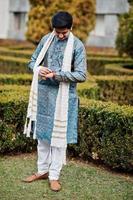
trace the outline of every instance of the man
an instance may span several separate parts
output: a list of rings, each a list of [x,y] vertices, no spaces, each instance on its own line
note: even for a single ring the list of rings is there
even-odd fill
[[[67,143],[77,143],[77,129],[78,107],[78,98],[76,92],[76,86],[78,82],[84,82],[86,79],[86,54],[85,49],[83,44],[77,37],[73,36],[71,32],[73,21],[71,14],[62,11],[55,14],[52,18],[52,26],[53,30],[52,34],[48,34],[43,37],[40,42],[32,56],[29,65],[30,68],[33,69],[39,56],[43,53],[43,47],[45,52],[42,60],[39,64],[39,68],[38,93],[37,108],[36,133],[36,137],[38,141],[37,149],[38,153],[38,160],[37,162],[38,172],[27,178],[24,181],[28,183],[36,180],[45,179],[49,179],[50,188],[54,191],[58,191],[62,188],[59,179],[60,173],[64,162],[66,147]],[[47,51],[45,46],[43,45],[47,45]],[[58,121],[62,121],[59,125]],[[56,121],[57,116],[57,122]]]

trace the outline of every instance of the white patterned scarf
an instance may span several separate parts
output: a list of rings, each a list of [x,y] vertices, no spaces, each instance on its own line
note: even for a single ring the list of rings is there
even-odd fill
[[[64,164],[66,163],[66,157],[65,152],[66,154],[67,140],[67,133],[68,113],[69,92],[69,87],[70,83],[68,82],[60,82],[56,102],[54,118],[54,124],[51,141],[51,146],[60,147],[64,148],[64,155],[62,159]],[[38,77],[39,71],[41,67],[39,65],[43,59],[55,35],[55,32],[53,31],[48,38],[40,52],[36,60],[33,71],[34,72],[31,86],[29,100],[27,112],[26,122],[24,128],[24,135],[25,133],[27,137],[30,137],[31,127],[32,122],[36,123],[35,124],[33,136],[34,139],[36,139],[36,126],[37,110],[38,90]],[[64,55],[62,67],[62,71],[71,71],[72,52],[73,50],[74,37],[72,33],[70,32],[67,43],[64,53]]]

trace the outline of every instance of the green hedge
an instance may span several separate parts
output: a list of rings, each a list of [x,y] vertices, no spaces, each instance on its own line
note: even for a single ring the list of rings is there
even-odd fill
[[[124,104],[128,104],[133,105],[133,76],[88,76],[88,81],[84,82],[86,83],[78,84],[77,91],[79,95],[91,99],[116,102],[121,105]],[[32,84],[31,83],[32,78],[32,74],[14,74],[10,75],[6,74],[0,74],[0,83],[1,85],[6,84],[28,85]]]
[[[115,57],[117,58],[107,57],[89,57],[88,55],[87,60],[87,62],[88,72],[93,75],[102,75],[106,74],[105,71],[105,65],[110,64],[112,64],[113,67],[113,65],[116,66],[116,64],[127,64],[125,63],[133,64],[133,59],[127,58]]]
[[[96,159],[101,161],[107,165],[113,168],[119,169],[123,169],[127,171],[131,171],[133,166],[133,162],[131,154],[132,150],[133,112],[133,107],[129,106],[119,106],[116,104],[109,103],[105,103],[98,101],[81,99],[79,113],[79,129],[78,145],[69,145],[69,149],[73,150],[75,154],[79,155],[88,159]],[[29,87],[27,86],[5,85],[0,87],[1,100],[0,105],[0,114],[1,118],[0,123],[0,139],[0,152],[4,154],[4,153],[17,152],[28,152],[35,149],[35,141],[30,140],[26,138],[22,134],[24,124],[27,105],[27,101],[29,93]]]
[[[109,64],[105,65],[105,67],[104,74],[107,75],[133,75],[133,70],[132,69],[133,63],[131,64],[132,63],[128,64],[129,68],[132,68],[130,69],[126,68],[126,65],[125,68],[123,64]]]
[[[93,77],[90,78],[92,79],[81,84],[78,84],[77,88],[77,92],[80,97],[84,97],[88,99],[92,99],[99,100],[100,98],[100,89],[97,84],[96,81],[97,80],[93,80],[92,82]]]
[[[0,74],[0,85],[6,84],[10,84],[23,85],[30,85],[32,80],[32,74]]]
[[[7,56],[17,57],[21,58],[25,58],[30,59],[31,56],[33,52],[33,50],[16,50],[3,47],[0,47],[0,55]]]
[[[5,73],[9,74],[18,73],[29,73],[30,71],[27,66],[28,66],[28,61],[30,60],[23,58],[14,57],[8,56],[0,56],[0,73]]]
[[[9,85],[7,86],[0,86],[0,100],[1,98],[0,105],[0,153],[3,154],[8,153],[27,152],[31,152],[36,149],[36,142],[31,139],[26,138],[22,135],[24,122],[25,120],[25,114],[27,107],[27,103],[29,87],[17,86],[13,85]]]
[[[19,44],[15,45],[10,44],[12,45],[8,45],[8,48],[11,50],[21,50],[19,51],[23,50],[26,51],[24,50],[30,51],[34,51],[32,50],[36,47],[35,46],[33,43],[29,43],[27,40],[26,42],[28,42],[28,44],[27,45],[21,44],[23,45],[17,45]],[[23,41],[22,40],[22,42],[23,42]],[[4,46],[5,46],[5,45],[4,44]]]
[[[133,76],[95,76],[92,78],[95,78],[97,84],[100,89],[100,100],[107,101],[112,101],[112,102],[120,104],[120,105],[127,104],[133,105]]]
[[[111,101],[120,105],[127,104],[133,105],[133,76],[90,76],[88,81],[82,84],[79,84],[78,87],[78,94],[89,99],[91,98],[97,100],[107,101]],[[93,84],[91,83],[91,79],[93,79]]]
[[[8,51],[5,50],[0,57],[0,73],[6,73],[10,74],[17,73],[29,73],[30,71],[27,66],[30,59],[27,57],[30,57],[31,56],[24,51],[12,51],[12,54]],[[88,72],[93,75],[102,75],[106,74],[113,73],[114,69],[116,65],[117,67],[119,63],[124,64],[128,63],[129,65],[133,64],[133,59],[128,58],[124,58],[114,57],[116,58],[110,57],[98,57],[100,56],[90,57],[88,55],[87,60],[87,64],[88,62],[87,68],[88,66]],[[131,70],[123,68],[123,74],[132,74]],[[111,69],[108,67],[110,63],[113,63]],[[116,69],[117,75],[119,70],[116,66]],[[105,66],[106,64],[106,68]],[[113,66],[114,64],[114,68]]]
[[[89,158],[93,158],[97,160],[101,160],[107,165],[113,168],[122,169],[129,171],[133,169],[133,158],[132,154],[133,138],[133,107],[129,106],[118,106],[117,104],[100,102],[100,101],[85,100],[81,100],[82,104],[80,107],[79,116],[79,135],[77,148],[78,154],[84,157]]]

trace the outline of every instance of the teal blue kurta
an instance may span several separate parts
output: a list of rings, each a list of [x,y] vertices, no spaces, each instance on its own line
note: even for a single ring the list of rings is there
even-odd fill
[[[57,95],[59,87],[59,84],[61,81],[70,82],[69,97],[68,115],[67,138],[67,143],[77,143],[78,108],[78,97],[76,91],[76,86],[78,82],[84,82],[86,79],[86,55],[84,46],[82,42],[76,37],[74,37],[74,46],[73,50],[72,63],[71,72],[63,72],[61,68],[62,68],[63,58],[65,47],[66,47],[67,39],[63,40],[59,40],[57,36],[55,36],[43,60],[40,64],[56,72],[55,78],[49,78],[46,80],[42,80],[44,79],[39,80],[38,92],[37,121],[37,128],[36,132],[37,136],[37,139],[46,140],[50,143],[51,141],[51,137],[53,128],[55,108]],[[48,34],[42,38],[31,58],[31,61],[29,62],[29,66],[32,70],[38,55],[49,35]]]

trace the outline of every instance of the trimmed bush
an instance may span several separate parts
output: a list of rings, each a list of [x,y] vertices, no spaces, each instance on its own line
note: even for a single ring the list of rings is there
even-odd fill
[[[120,77],[114,76],[90,76],[88,81],[78,86],[78,91],[79,95],[89,99],[91,98],[97,100],[107,101],[111,101],[120,105],[127,104],[133,105],[133,76],[118,76]],[[96,83],[90,84],[90,82],[92,78],[94,83],[95,82]]]
[[[93,80],[93,82],[90,80],[81,84],[78,84],[77,91],[79,96],[84,97],[89,99],[93,99],[98,100],[100,99],[100,89],[97,84],[96,81]],[[92,80],[92,77],[91,78]]]
[[[78,145],[69,145],[69,149],[75,151],[75,154],[79,155],[84,158],[91,159],[96,159],[101,161],[107,165],[113,168],[118,169],[123,169],[127,171],[131,171],[133,166],[132,154],[132,147],[133,115],[133,107],[129,106],[118,106],[117,104],[109,103],[104,103],[100,101],[89,100],[81,99],[79,113],[79,129]],[[29,95],[29,87],[25,86],[15,86],[7,85],[9,86],[1,86],[0,89],[1,96],[0,111],[1,120],[0,127],[1,131],[0,148],[0,153],[19,152],[23,152],[30,151],[35,148],[35,141],[27,139],[24,135],[22,135],[26,112],[28,95]],[[5,88],[2,90],[2,87]]]
[[[32,74],[11,74],[13,75],[9,74],[0,74],[0,85],[6,84],[10,84],[23,85],[30,85],[32,80]]]
[[[107,57],[114,58],[119,57],[119,55],[116,49],[107,47],[92,47],[86,46],[87,56],[94,57],[104,57],[102,58]]]
[[[95,78],[98,85],[100,89],[100,100],[107,101],[111,101],[117,103],[121,105],[124,104],[128,104],[133,105],[133,76],[118,76],[120,77],[112,76],[97,76],[93,78]]]
[[[3,47],[0,47],[0,55],[7,56],[15,57],[24,58],[30,59],[31,56],[33,52],[33,50],[29,51],[25,50],[15,50]]]
[[[22,50],[26,51],[24,50],[28,51],[32,51],[35,47],[36,46],[32,43],[29,43],[29,45],[13,45],[12,47],[12,45],[8,47],[10,50],[17,50],[22,51],[20,50],[24,51]],[[27,40],[24,42],[29,42]],[[22,42],[23,42],[23,41],[22,40]]]
[[[25,115],[27,108],[27,103],[29,87],[10,85],[6,86],[0,86],[1,101],[0,102],[0,153],[3,154],[8,153],[27,152],[31,152],[36,149],[36,145],[35,144],[36,142],[31,139],[28,139],[22,135],[24,123],[25,121]]]
[[[118,106],[117,104],[109,103],[104,103],[99,101],[85,100],[81,100],[82,104],[80,107],[79,116],[79,132],[78,145],[77,143],[78,148],[77,150],[79,155],[88,159],[92,158],[96,160],[101,160],[107,165],[113,168],[119,169],[123,169],[131,172],[133,165],[132,153],[133,139],[133,107],[129,106]]]
[[[4,47],[7,48],[12,49],[16,50],[14,49],[21,50],[29,50],[34,48],[34,45],[31,43],[25,40],[21,40],[11,39],[0,39],[0,47]]]
[[[105,65],[104,74],[107,75],[126,75],[130,76],[131,75],[132,77],[133,73],[133,70],[129,69],[130,67],[131,69],[133,65],[133,63],[131,64],[132,63],[128,64],[128,65],[129,68],[128,68],[124,67],[127,65],[125,64],[109,64]]]
[[[87,62],[88,72],[93,75],[104,75],[105,73],[105,65],[108,64],[113,64],[111,65],[115,64],[114,65],[121,63],[122,64],[130,63],[128,64],[133,64],[133,59],[128,58],[124,58],[116,57],[117,58],[109,57],[89,57],[88,55],[87,60]]]
[[[88,74],[88,81],[85,82],[81,84],[78,84],[77,91],[79,95],[90,99],[101,100],[106,101],[110,101],[115,102],[121,105],[126,104],[128,104],[133,105],[133,76],[118,76],[120,77],[114,76],[89,76]],[[1,85],[6,84],[28,85],[32,84],[31,83],[32,78],[32,74],[14,74],[10,75],[6,74],[0,74],[0,83]]]
[[[30,59],[27,59],[27,56],[23,57],[24,56],[23,51],[14,51],[14,56],[8,56],[2,55],[4,56],[0,56],[0,73],[6,73],[10,74],[17,73],[30,73],[31,71],[32,70],[28,69],[28,63]],[[112,63],[119,63],[123,64],[125,63],[129,63],[129,65],[131,65],[133,64],[133,60],[129,58],[121,58],[115,57],[117,58],[108,57],[102,58],[104,57],[88,57],[87,61],[88,63],[88,70],[90,74],[94,75],[98,75],[102,74],[102,75],[106,73],[105,68],[105,64]],[[22,57],[18,57],[21,56],[22,54]]]
[[[9,74],[18,73],[29,73],[30,71],[27,66],[28,66],[28,61],[30,60],[23,58],[14,57],[8,56],[0,56],[0,73],[5,73]]]

